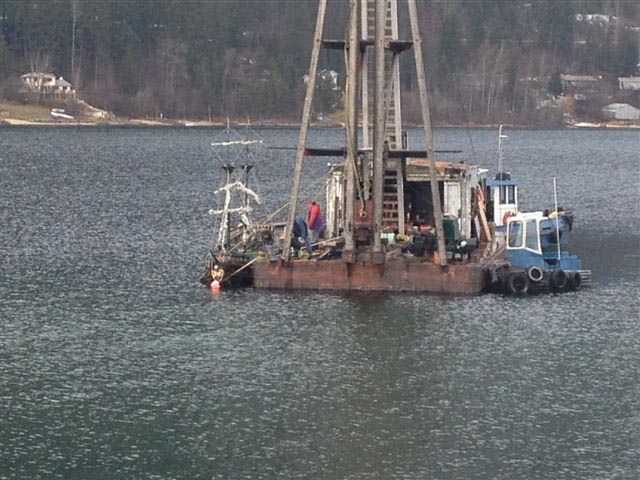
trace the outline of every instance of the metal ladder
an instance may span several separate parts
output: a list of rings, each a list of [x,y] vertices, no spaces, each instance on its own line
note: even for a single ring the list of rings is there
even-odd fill
[[[383,214],[382,227],[404,233],[404,197],[401,161],[396,159],[388,159],[385,165],[383,199]],[[386,84],[384,90],[392,93],[386,100],[388,103],[385,129],[386,140],[390,149],[398,149],[403,148],[401,134],[401,114],[399,89],[399,65],[395,54],[387,53],[385,57],[385,70],[392,75],[386,79],[394,83],[390,90]],[[389,40],[398,40],[397,0],[387,0],[386,5],[385,37]],[[363,0],[367,7],[362,9],[366,12],[366,40],[372,40],[375,35],[375,0]],[[368,119],[363,124],[369,129],[364,139],[372,139],[373,111],[373,95],[367,94],[365,98],[367,103]],[[367,79],[366,84],[368,92],[374,92],[374,81],[375,71],[373,55],[367,55]],[[372,147],[366,143],[364,147]]]

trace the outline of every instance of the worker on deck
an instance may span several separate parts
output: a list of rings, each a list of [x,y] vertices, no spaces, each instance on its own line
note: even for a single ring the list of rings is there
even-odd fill
[[[309,254],[311,250],[310,244],[308,238],[309,238],[307,224],[301,216],[295,216],[294,223],[292,229],[292,240],[291,244],[294,250],[294,254],[298,255],[300,249],[304,246]]]
[[[320,206],[314,199],[309,199],[307,203],[308,208],[307,221],[306,221],[308,229],[307,251],[310,253],[312,248],[312,244],[317,242],[321,234],[325,227]]]

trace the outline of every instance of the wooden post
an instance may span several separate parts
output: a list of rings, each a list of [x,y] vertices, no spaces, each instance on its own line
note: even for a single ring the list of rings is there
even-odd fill
[[[346,99],[347,121],[347,155],[345,167],[346,184],[345,227],[345,246],[342,258],[347,262],[352,264],[355,260],[354,219],[355,211],[355,177],[356,161],[358,153],[358,112],[357,108],[358,102],[358,58],[360,54],[359,41],[360,36],[359,27],[359,6],[360,0],[351,0],[347,70],[347,92]]]
[[[420,102],[429,164],[429,168],[433,207],[438,246],[438,251],[440,259],[440,265],[444,267],[447,263],[444,234],[442,210],[437,178],[436,164],[433,145],[433,138],[427,92],[427,89],[421,43],[422,41],[419,29],[416,4],[415,0],[407,0],[408,4],[417,75],[420,98]]]
[[[322,39],[327,0],[320,0],[318,8],[318,13],[314,37],[314,41],[307,83],[307,87],[299,136],[297,149],[292,191],[289,204],[289,212],[287,220],[286,233],[281,258],[285,261],[289,261],[292,236],[292,229],[295,218],[305,151],[306,142],[312,108],[319,55]]]
[[[362,102],[362,146],[366,149],[371,148],[372,142],[370,136],[370,130],[371,126],[369,122],[370,118],[369,99],[369,70],[368,66],[371,53],[369,48],[365,47],[362,54],[361,88]],[[360,16],[361,18],[361,40],[368,40],[368,0],[361,0]],[[368,162],[363,162],[362,177],[366,186],[369,180]],[[366,194],[365,199],[368,199],[368,188],[364,188]]]
[[[385,109],[384,100],[385,90],[384,86],[385,80],[384,44],[385,36],[386,6],[386,0],[376,0],[375,9],[375,30],[374,53],[375,58],[374,129],[374,141],[373,145],[374,157],[373,186],[373,255],[374,259],[381,253],[382,249],[381,235],[382,231],[383,205],[384,159],[384,144],[386,129],[384,124],[385,116]]]
[[[474,190],[474,195],[476,195],[477,201],[478,210],[485,238],[489,242],[491,243],[492,237],[489,225],[487,220],[486,213],[486,206],[484,200],[484,195],[480,193],[482,192],[481,187],[477,187],[477,190]],[[481,238],[480,232],[478,232],[478,237]]]

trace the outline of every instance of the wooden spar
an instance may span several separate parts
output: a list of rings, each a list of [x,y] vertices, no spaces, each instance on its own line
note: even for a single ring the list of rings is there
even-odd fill
[[[358,58],[360,54],[359,43],[359,7],[360,0],[351,0],[351,7],[349,31],[349,45],[347,65],[348,76],[347,81],[347,96],[346,100],[347,114],[347,155],[345,173],[346,179],[345,229],[345,246],[343,254],[343,258],[348,262],[355,260],[354,220],[355,210],[355,179],[356,159],[358,152],[358,115],[357,111],[358,99]]]
[[[362,49],[361,91],[362,119],[362,144],[364,148],[371,148],[372,144],[370,136],[370,126],[369,122],[370,118],[369,103],[369,90],[368,86],[369,78],[368,66],[369,62],[370,49],[365,45]],[[369,40],[368,35],[368,10],[367,5],[369,0],[361,0],[360,16],[361,32],[361,42],[365,42]],[[368,181],[368,160],[363,165],[361,173],[365,184],[365,196],[364,201],[368,196],[368,188],[366,188]]]
[[[487,220],[486,213],[486,206],[484,200],[484,195],[477,193],[478,210],[483,230],[485,237],[488,242],[491,242],[492,237],[489,225]],[[480,237],[479,232],[478,233],[478,237]],[[480,187],[477,188],[480,189]]]
[[[289,205],[289,212],[287,220],[285,239],[281,256],[284,261],[288,261],[290,256],[290,250],[292,238],[292,229],[295,218],[305,151],[306,140],[309,126],[314,93],[318,62],[320,49],[322,44],[322,39],[327,0],[319,0],[317,21],[315,29],[314,40],[308,77],[306,94],[296,156],[296,160],[292,190]]]
[[[433,207],[440,264],[443,268],[447,263],[441,203],[437,179],[436,165],[433,144],[433,138],[428,100],[424,65],[422,53],[422,41],[419,29],[416,4],[415,0],[407,0],[409,12],[416,67],[422,116],[429,163],[429,170]]]
[[[379,254],[382,250],[381,233],[382,235],[384,169],[384,144],[386,129],[384,123],[385,117],[384,92],[385,73],[384,52],[385,29],[386,13],[386,0],[376,0],[375,7],[375,29],[374,50],[375,64],[374,130],[373,149],[374,153],[373,180],[373,254]]]

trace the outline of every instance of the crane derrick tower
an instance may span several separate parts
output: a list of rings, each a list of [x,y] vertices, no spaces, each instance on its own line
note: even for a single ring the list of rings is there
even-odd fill
[[[405,206],[404,183],[407,158],[419,157],[428,159],[430,185],[437,186],[436,169],[424,66],[415,0],[407,0],[411,39],[401,40],[398,16],[398,0],[349,0],[349,19],[345,40],[332,40],[323,38],[327,0],[320,0],[300,132],[298,142],[293,184],[289,206],[288,226],[282,253],[283,260],[288,261],[291,242],[291,226],[294,220],[300,187],[302,167],[305,157],[310,155],[343,156],[342,179],[344,195],[340,202],[341,224],[345,240],[342,258],[349,264],[363,257],[378,265],[384,262],[381,237],[384,231],[389,229],[404,234],[405,224]],[[347,76],[345,92],[346,132],[346,147],[334,149],[310,149],[306,144],[311,115],[320,48],[336,49],[344,52]],[[426,150],[409,150],[402,126],[399,57],[403,53],[413,50]],[[440,265],[445,267],[447,260],[445,249],[440,193],[437,187],[431,189]]]

